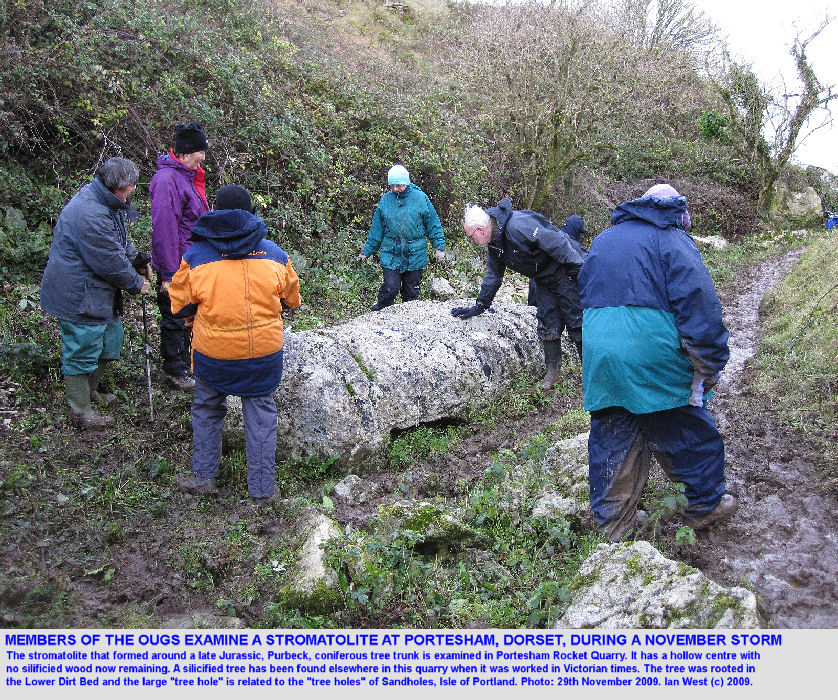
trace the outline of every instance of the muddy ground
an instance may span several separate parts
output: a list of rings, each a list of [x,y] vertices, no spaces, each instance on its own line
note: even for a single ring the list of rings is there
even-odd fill
[[[838,518],[835,494],[824,490],[814,465],[814,448],[776,424],[768,407],[760,405],[749,390],[748,360],[756,351],[760,333],[758,310],[764,294],[790,270],[802,251],[797,251],[755,267],[738,286],[741,291],[724,299],[725,321],[730,333],[731,358],[718,386],[718,398],[710,404],[725,439],[728,489],[739,498],[739,509],[730,522],[700,533],[698,545],[691,553],[690,562],[719,583],[732,584],[744,582],[757,594],[763,614],[778,628],[838,628]]]
[[[754,267],[723,296],[724,319],[730,333],[731,356],[710,405],[726,443],[727,489],[739,499],[739,510],[729,522],[698,533],[696,546],[680,550],[685,560],[722,585],[745,585],[757,594],[761,613],[767,624],[780,628],[838,628],[838,514],[835,494],[821,490],[814,465],[814,448],[788,432],[749,391],[748,360],[755,354],[761,336],[759,310],[764,295],[786,275],[803,252],[799,249]],[[576,399],[557,397],[547,406],[522,421],[511,422],[488,434],[480,432],[465,442],[458,454],[441,457],[424,469],[441,474],[454,484],[458,478],[479,476],[497,450],[519,442],[522,437],[551,425],[565,410],[579,405]],[[343,510],[339,517],[362,526],[371,513],[370,506]],[[664,521],[663,536],[671,536],[681,523],[676,517]],[[581,381],[577,376],[578,390],[581,395]]]
[[[61,388],[54,380],[33,400],[12,379],[0,376],[0,484],[2,537],[0,541],[0,625],[7,627],[174,627],[272,624],[264,615],[264,599],[270,600],[270,576],[233,579],[270,561],[272,543],[285,539],[297,521],[282,508],[255,510],[240,488],[228,487],[218,499],[196,499],[175,489],[173,478],[190,464],[189,398],[185,395],[162,401],[158,387],[156,423],[147,422],[145,385],[137,380],[129,387],[113,386],[121,400],[121,436],[77,432],[67,423]],[[746,585],[757,594],[765,624],[783,628],[838,628],[838,520],[835,494],[821,490],[814,468],[815,449],[780,427],[775,416],[749,393],[748,361],[760,340],[758,310],[763,295],[790,269],[800,252],[760,264],[723,295],[726,323],[731,332],[731,359],[711,406],[726,440],[729,490],[739,496],[740,508],[730,522],[698,534],[696,546],[677,549],[683,558],[723,585]],[[437,454],[404,470],[364,476],[380,484],[379,495],[362,504],[335,503],[334,515],[341,525],[368,526],[378,504],[403,497],[461,496],[482,478],[494,455],[551,426],[569,410],[581,408],[581,377],[576,366],[548,402],[523,416],[461,426],[463,437],[451,453]],[[305,494],[316,500],[322,492],[323,478],[306,480],[279,474],[279,490],[283,496]],[[664,521],[663,536],[671,541],[679,520]],[[185,541],[203,543],[198,554],[183,545]],[[235,551],[244,552],[240,561],[229,560]]]

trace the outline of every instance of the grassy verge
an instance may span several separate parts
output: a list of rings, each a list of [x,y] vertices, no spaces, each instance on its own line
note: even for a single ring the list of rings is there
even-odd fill
[[[838,465],[838,263],[835,256],[835,236],[825,236],[810,243],[800,262],[791,273],[766,296],[762,312],[766,315],[764,338],[754,364],[754,389],[783,421],[803,438],[813,442],[820,451],[826,483],[836,486]]]
[[[805,231],[771,231],[736,241],[721,250],[699,242],[702,258],[708,268],[715,283],[721,294],[735,292],[747,280],[742,274],[750,267],[760,262],[806,244],[809,240],[809,234]]]

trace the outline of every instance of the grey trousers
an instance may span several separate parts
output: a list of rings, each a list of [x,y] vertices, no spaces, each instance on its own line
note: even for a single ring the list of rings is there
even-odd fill
[[[245,429],[248,491],[252,498],[265,498],[273,495],[275,484],[275,462],[277,427],[277,410],[273,395],[241,398]],[[193,470],[196,476],[203,478],[215,478],[218,474],[221,458],[223,425],[227,410],[227,395],[196,377],[195,393],[191,409],[193,432]]]

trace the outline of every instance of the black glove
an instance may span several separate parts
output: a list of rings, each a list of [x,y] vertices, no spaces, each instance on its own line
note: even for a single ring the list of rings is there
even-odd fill
[[[144,252],[138,252],[132,264],[135,270],[141,273],[145,272],[146,267],[151,261],[151,256]]]
[[[456,317],[465,320],[483,313],[485,309],[484,305],[478,301],[473,307],[456,307],[452,309],[451,314]]]

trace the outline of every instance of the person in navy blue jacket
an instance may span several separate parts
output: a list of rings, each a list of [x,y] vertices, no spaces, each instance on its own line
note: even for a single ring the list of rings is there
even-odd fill
[[[591,412],[589,447],[590,500],[596,526],[609,540],[618,541],[642,522],[637,506],[649,474],[652,452],[671,480],[684,483],[688,503],[683,521],[698,530],[732,515],[737,505],[735,497],[726,493],[723,440],[705,404],[729,357],[728,332],[723,323],[721,305],[710,276],[689,233],[690,219],[685,198],[669,184],[658,184],[639,198],[617,206],[611,217],[612,226],[595,238],[578,278],[583,312],[583,395],[585,409]]]

